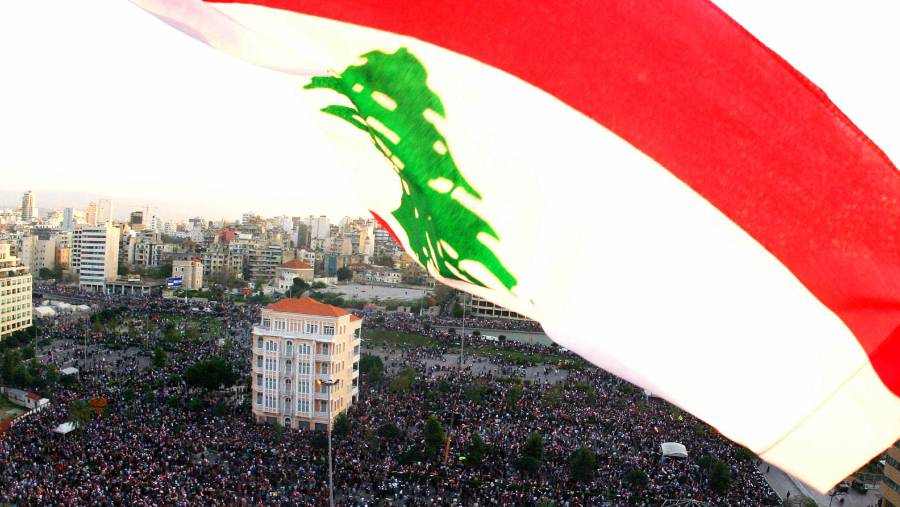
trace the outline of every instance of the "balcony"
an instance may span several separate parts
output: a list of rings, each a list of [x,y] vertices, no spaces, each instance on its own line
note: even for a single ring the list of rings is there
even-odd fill
[[[314,358],[318,361],[323,361],[330,362],[334,360],[335,356],[332,354],[319,354],[317,353]]]
[[[309,333],[285,331],[277,331],[273,329],[264,327],[258,325],[254,325],[253,330],[253,334],[257,336],[267,336],[284,338],[289,339],[293,339],[314,340],[322,342],[335,342],[335,335],[326,335],[318,333]]]

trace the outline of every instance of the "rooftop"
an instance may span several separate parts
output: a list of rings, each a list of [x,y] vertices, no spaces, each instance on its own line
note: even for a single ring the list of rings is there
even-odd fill
[[[338,317],[349,314],[344,310],[337,307],[319,302],[309,297],[303,297],[299,298],[286,298],[266,306],[266,309],[278,312],[334,317]]]
[[[295,259],[291,261],[283,263],[278,267],[289,269],[314,269],[309,264],[303,261]]]

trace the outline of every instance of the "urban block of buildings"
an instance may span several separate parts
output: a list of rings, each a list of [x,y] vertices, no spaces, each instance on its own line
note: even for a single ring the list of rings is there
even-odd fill
[[[327,429],[337,415],[345,411],[357,400],[359,387],[360,333],[362,320],[342,309],[304,297],[283,299],[264,308],[261,313],[261,321],[253,330],[252,362],[253,366],[252,410],[257,422],[279,424],[289,428]]]
[[[11,254],[11,244],[0,244],[0,340],[14,332],[32,326],[32,277],[27,268],[19,263],[17,257]]]

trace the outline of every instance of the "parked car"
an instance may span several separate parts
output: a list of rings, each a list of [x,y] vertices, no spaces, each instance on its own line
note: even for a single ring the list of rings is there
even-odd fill
[[[854,479],[851,484],[851,488],[862,494],[867,494],[869,488],[866,483],[858,479]]]
[[[835,491],[839,493],[846,493],[849,491],[850,487],[850,482],[845,480],[840,483],[835,487]]]

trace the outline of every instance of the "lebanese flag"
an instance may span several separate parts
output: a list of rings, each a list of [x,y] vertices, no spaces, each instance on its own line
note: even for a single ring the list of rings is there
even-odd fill
[[[712,424],[717,430],[822,491],[828,489],[900,437],[900,177],[887,156],[816,86],[712,3],[703,0],[605,1],[558,3],[523,0],[466,1],[260,0],[242,4],[193,0],[135,0],[139,5],[192,36],[247,61],[295,76],[298,88],[352,174],[359,197],[428,271],[440,280],[540,321],[553,339],[601,367],[663,397]],[[304,140],[297,140],[299,162]]]

